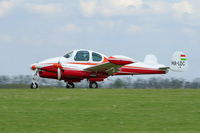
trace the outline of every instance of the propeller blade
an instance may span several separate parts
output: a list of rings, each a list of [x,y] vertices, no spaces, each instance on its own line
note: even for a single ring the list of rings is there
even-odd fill
[[[58,64],[57,68],[58,66],[57,72],[58,76],[58,80],[60,80],[62,75],[61,72],[62,66],[59,58]]]
[[[61,78],[61,69],[59,67],[57,70],[58,78],[59,81]]]

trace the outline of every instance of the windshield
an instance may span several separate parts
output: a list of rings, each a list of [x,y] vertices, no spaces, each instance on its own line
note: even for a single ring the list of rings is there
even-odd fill
[[[70,52],[63,56],[66,58],[70,58],[72,56],[73,52],[74,51]]]

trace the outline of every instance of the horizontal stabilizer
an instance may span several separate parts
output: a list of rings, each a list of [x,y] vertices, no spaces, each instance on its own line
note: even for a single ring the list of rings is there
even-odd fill
[[[171,68],[169,67],[160,67],[159,70],[169,70]]]

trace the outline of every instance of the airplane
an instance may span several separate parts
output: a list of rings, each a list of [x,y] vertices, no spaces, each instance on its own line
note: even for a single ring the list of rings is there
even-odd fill
[[[66,83],[66,88],[75,88],[75,82],[80,82],[86,78],[89,84],[89,88],[98,88],[98,82],[104,81],[107,78],[111,76],[124,75],[130,75],[163,74],[167,74],[169,70],[177,72],[183,72],[187,70],[188,66],[187,55],[182,52],[178,51],[174,53],[172,57],[171,66],[166,66],[158,63],[157,59],[155,55],[147,55],[144,61],[142,62],[136,60],[126,56],[118,55],[108,57],[98,52],[93,51],[89,50],[82,49],[78,50],[74,50],[67,53],[63,56],[49,59],[31,65],[31,70],[34,70],[33,75],[32,82],[30,86],[33,90],[39,87],[38,82],[39,78],[47,78],[60,80],[64,80]]]

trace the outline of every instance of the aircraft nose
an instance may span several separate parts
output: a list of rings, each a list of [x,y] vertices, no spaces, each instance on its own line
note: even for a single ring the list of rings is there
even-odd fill
[[[37,68],[37,64],[35,63],[30,66],[31,70],[36,70]]]
[[[41,69],[42,68],[52,66],[52,65],[56,67],[62,67],[58,64],[55,64],[59,62],[61,57],[55,57],[57,58],[52,58],[44,60],[40,62],[32,64],[30,67],[31,70]]]

